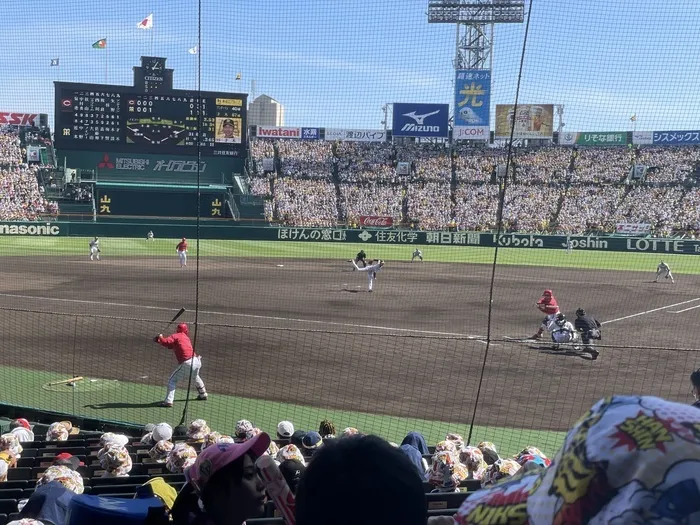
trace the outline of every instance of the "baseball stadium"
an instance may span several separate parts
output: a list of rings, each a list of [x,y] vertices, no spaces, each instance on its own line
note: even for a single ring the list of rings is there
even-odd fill
[[[697,351],[700,284],[700,106],[694,93],[700,60],[692,51],[699,8],[691,3],[522,0],[420,0],[319,3],[188,0],[137,0],[122,4],[38,0],[32,29],[9,28],[0,105],[0,322],[4,341],[0,370],[0,523],[164,523],[331,524],[414,523],[694,523],[700,519],[700,469],[700,358]],[[9,0],[9,19],[25,18],[26,4]],[[256,489],[256,497],[244,492],[248,466]],[[49,505],[60,494],[70,503]]]

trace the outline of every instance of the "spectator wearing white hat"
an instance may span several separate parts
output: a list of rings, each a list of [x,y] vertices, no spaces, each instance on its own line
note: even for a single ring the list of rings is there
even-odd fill
[[[290,421],[285,421],[278,422],[277,429],[277,435],[279,439],[290,439],[294,432],[295,431],[294,426]]]

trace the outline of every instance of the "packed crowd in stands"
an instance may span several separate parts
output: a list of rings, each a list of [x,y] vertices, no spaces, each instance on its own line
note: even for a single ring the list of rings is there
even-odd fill
[[[56,203],[47,201],[40,190],[37,175],[38,165],[27,165],[25,154],[21,147],[21,143],[18,133],[14,130],[7,127],[0,130],[0,220],[40,220],[58,214],[58,207]]]
[[[422,229],[490,230],[496,228],[499,188],[491,183],[495,168],[506,163],[507,150],[456,145],[451,152],[445,144],[415,143],[408,144],[282,140],[254,140],[251,148],[258,170],[252,180],[253,193],[267,196],[271,202],[266,208],[266,219],[301,226],[320,226],[355,223],[359,215],[385,215],[406,226],[413,224]],[[650,223],[656,235],[694,235],[700,224],[699,194],[697,188],[681,186],[690,182],[695,163],[700,162],[700,147],[653,147],[632,149],[625,147],[516,149],[513,158],[515,176],[509,178],[504,207],[504,227],[511,231],[577,234],[613,232],[617,222]],[[625,184],[633,162],[649,167],[644,185]],[[277,147],[281,170],[274,174],[263,174],[260,168],[263,156],[274,156]],[[409,163],[409,174],[399,173],[398,165]],[[277,179],[271,195],[267,179],[270,175]]]
[[[675,486],[689,482],[694,488],[700,454],[700,441],[693,429],[700,425],[700,400],[690,406],[646,396],[612,396],[597,402],[568,432],[559,451],[551,459],[536,446],[528,445],[512,456],[501,454],[494,443],[483,441],[474,447],[459,434],[449,433],[432,447],[419,432],[409,432],[399,445],[350,427],[340,430],[325,418],[314,431],[298,430],[291,421],[280,421],[273,438],[248,420],[238,420],[229,435],[212,430],[202,418],[174,428],[167,423],[147,424],[140,436],[109,432],[84,432],[65,420],[40,427],[22,418],[13,420],[0,439],[0,522],[52,524],[56,525],[94,523],[96,513],[122,517],[123,522],[226,525],[295,523],[299,525],[458,525],[514,522],[510,520],[494,520],[494,516],[517,516],[531,523],[692,523],[684,519],[697,512],[697,506],[660,504],[667,492],[646,492],[668,477]],[[629,438],[620,448],[619,437],[646,436],[654,424],[664,429],[664,447],[653,447]],[[700,369],[690,376],[695,400],[700,399]],[[624,489],[631,484],[646,497],[630,497]],[[154,508],[146,516],[137,499]],[[552,498],[563,500],[561,505],[552,505]]]

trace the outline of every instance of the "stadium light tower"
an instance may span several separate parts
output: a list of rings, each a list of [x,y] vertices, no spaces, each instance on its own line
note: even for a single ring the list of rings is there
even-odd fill
[[[454,62],[455,69],[492,69],[492,57],[494,25],[498,23],[520,23],[524,22],[525,0],[429,0],[428,7],[428,22],[456,24],[456,52]]]

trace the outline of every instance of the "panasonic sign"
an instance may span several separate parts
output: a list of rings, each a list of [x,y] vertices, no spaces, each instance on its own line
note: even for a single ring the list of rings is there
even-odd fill
[[[46,225],[31,224],[27,225],[23,224],[19,225],[15,224],[0,224],[0,235],[15,235],[38,236],[58,236],[60,233],[60,227],[57,225],[44,224]]]

